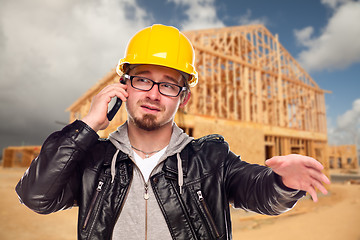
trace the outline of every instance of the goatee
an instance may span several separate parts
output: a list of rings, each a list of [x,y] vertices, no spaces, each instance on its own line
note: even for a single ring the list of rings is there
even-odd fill
[[[136,126],[140,128],[141,129],[148,131],[152,131],[160,128],[161,127],[159,123],[156,122],[156,116],[155,116],[151,114],[146,114],[141,118],[135,118],[133,119]]]

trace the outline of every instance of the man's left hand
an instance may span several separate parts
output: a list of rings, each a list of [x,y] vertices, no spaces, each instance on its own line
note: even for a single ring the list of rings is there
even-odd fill
[[[284,185],[290,188],[295,189],[307,191],[312,197],[313,201],[316,202],[318,201],[317,193],[315,187],[324,194],[328,192],[322,183],[330,184],[330,180],[322,172],[323,168],[324,168],[322,164],[313,158],[305,156],[294,154],[285,156],[277,156],[265,161],[265,163],[268,167],[272,168],[274,172],[281,176],[283,181]]]

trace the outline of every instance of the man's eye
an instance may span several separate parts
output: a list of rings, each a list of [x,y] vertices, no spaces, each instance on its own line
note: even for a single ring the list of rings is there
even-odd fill
[[[164,83],[163,85],[162,83],[162,87],[173,90],[174,88],[175,90],[176,86],[171,84]]]
[[[150,83],[150,80],[149,80],[145,78],[136,78],[136,81],[140,83]]]

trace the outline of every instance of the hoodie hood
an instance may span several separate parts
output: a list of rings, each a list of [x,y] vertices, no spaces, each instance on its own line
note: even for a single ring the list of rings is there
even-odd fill
[[[163,156],[160,158],[159,163],[163,161],[168,157],[177,154],[178,176],[178,180],[180,189],[180,193],[182,193],[183,178],[183,174],[182,163],[180,156],[180,152],[185,148],[185,146],[193,140],[193,138],[189,136],[180,128],[174,123],[171,138],[168,146]],[[115,146],[117,150],[112,159],[111,168],[112,182],[114,182],[116,161],[118,153],[121,151],[129,156],[132,161],[134,161],[133,151],[128,137],[128,123],[126,122],[117,129],[117,130],[109,135],[109,139],[111,143]]]

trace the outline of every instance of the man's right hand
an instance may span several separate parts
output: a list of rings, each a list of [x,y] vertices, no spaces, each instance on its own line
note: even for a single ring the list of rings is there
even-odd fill
[[[100,130],[106,129],[109,124],[109,122],[107,118],[108,106],[112,98],[117,97],[121,99],[124,103],[127,100],[128,94],[126,90],[128,85],[119,83],[115,83],[107,86],[100,91],[97,95],[93,97],[90,109],[88,113],[82,120],[84,122],[89,126],[96,132]]]

